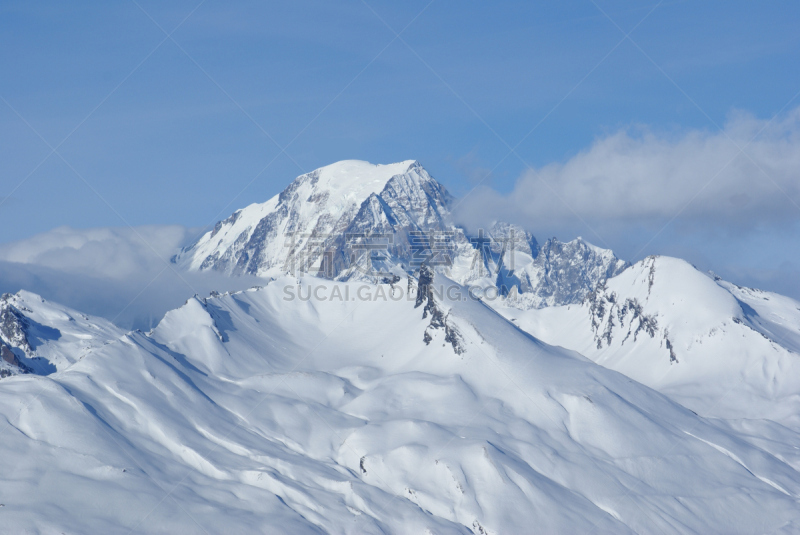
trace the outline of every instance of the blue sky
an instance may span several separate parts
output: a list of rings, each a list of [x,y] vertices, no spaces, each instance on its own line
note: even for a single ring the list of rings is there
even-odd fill
[[[354,158],[382,163],[416,158],[457,196],[464,196],[483,179],[501,198],[514,192],[530,166],[537,170],[566,163],[613,134],[639,128],[662,140],[721,136],[737,112],[745,112],[765,124],[778,114],[778,123],[800,105],[800,4],[787,1],[542,2],[366,1],[280,3],[199,1],[37,2],[5,1],[0,7],[0,156],[0,242],[16,241],[64,225],[76,228],[139,225],[205,226],[250,203],[265,201],[297,175],[337,160]],[[753,180],[772,181],[788,198],[764,201],[739,225],[731,215],[704,217],[701,209],[673,219],[661,212],[630,219],[593,214],[530,229],[542,240],[552,233],[565,240],[580,235],[633,261],[653,252],[679,255],[738,282],[775,289],[798,297],[800,197],[791,189],[796,176],[762,177],[756,168]],[[792,123],[773,137],[797,143]],[[772,174],[768,146],[757,166]],[[562,201],[570,205],[571,190],[565,189]],[[55,156],[40,136],[59,151]],[[569,180],[556,172],[552,180]]]

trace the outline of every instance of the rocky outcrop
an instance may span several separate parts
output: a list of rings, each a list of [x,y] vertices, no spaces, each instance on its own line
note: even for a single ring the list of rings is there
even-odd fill
[[[24,315],[11,304],[13,296],[9,294],[3,294],[0,298],[0,378],[23,373],[32,373],[31,369],[20,360],[14,349],[28,356],[32,355],[33,351],[27,337],[26,330],[27,322]]]
[[[645,335],[655,339],[659,329],[657,318],[653,315],[646,314],[642,305],[636,298],[619,299],[616,293],[607,289],[605,281],[603,281],[584,299],[584,304],[589,312],[591,325],[597,349],[611,346],[619,337],[621,347],[630,339],[635,343],[639,336]],[[666,346],[669,351],[670,362],[678,362],[667,331],[665,329],[663,336]]]
[[[32,349],[27,337],[26,330],[26,320],[24,315],[11,304],[12,294],[3,294],[0,298],[0,339],[9,346],[19,348],[27,354],[31,353]]]
[[[565,243],[553,238],[546,241],[539,250],[535,258],[529,265],[520,267],[514,274],[520,282],[519,293],[514,299],[509,299],[507,304],[522,309],[540,308],[580,303],[604,281],[619,274],[627,268],[630,264],[616,257],[612,251],[596,247],[580,238]]]
[[[433,331],[443,330],[445,335],[444,342],[451,345],[455,354],[460,355],[466,351],[463,337],[456,327],[448,319],[449,313],[445,313],[440,304],[436,302],[434,284],[434,271],[430,266],[424,265],[420,269],[418,281],[415,308],[424,305],[422,319],[430,317],[430,322],[423,335],[423,340],[428,346],[433,339]]]

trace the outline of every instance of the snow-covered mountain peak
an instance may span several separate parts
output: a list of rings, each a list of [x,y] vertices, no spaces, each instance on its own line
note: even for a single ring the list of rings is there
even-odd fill
[[[735,298],[710,277],[685,260],[666,256],[650,256],[638,262],[619,275],[612,287],[631,286],[626,294],[644,303],[649,302],[655,307],[661,309],[668,307],[675,310],[677,316],[683,316],[697,328],[702,328],[721,317],[740,317],[743,313]]]
[[[174,258],[177,263],[190,270],[213,270],[232,275],[248,274],[275,279],[287,274],[306,273],[329,279],[378,282],[415,273],[425,261],[460,284],[495,286],[502,295],[510,292],[524,296],[519,302],[520,308],[535,308],[580,302],[600,281],[616,275],[628,266],[609,250],[596,247],[581,238],[564,243],[553,238],[540,247],[533,235],[518,225],[499,222],[473,236],[454,224],[449,211],[453,198],[417,161],[410,160],[388,165],[377,165],[348,159],[297,177],[283,192],[264,203],[254,204],[236,212]]]
[[[650,256],[638,262],[614,278],[609,280],[587,296],[585,304],[588,308],[597,348],[622,346],[630,340],[635,342],[640,333],[648,334],[658,342],[664,356],[662,364],[680,362],[696,341],[719,332],[727,326],[729,330],[743,323],[745,314],[737,299],[710,277],[682,259],[663,256]]]
[[[573,349],[593,360],[663,392],[704,416],[728,418],[767,418],[792,426],[800,426],[800,359],[797,352],[800,347],[800,303],[783,296],[741,288],[701,272],[685,260],[663,256],[651,256],[631,266],[616,276],[603,281],[581,304],[523,311],[499,306],[498,310],[531,334],[549,343]]]
[[[418,162],[411,160],[385,165],[371,163],[358,160],[344,160],[320,168],[305,176],[315,176],[314,189],[318,192],[329,191],[332,203],[362,202],[372,193],[380,193],[392,177],[408,172],[412,166],[419,166]]]
[[[298,177],[282,192],[264,203],[250,205],[220,222],[193,245],[174,257],[176,262],[191,270],[214,270],[232,274],[249,274],[263,276],[276,276],[296,270],[310,271],[322,269],[323,254],[328,251],[341,251],[342,242],[348,234],[394,233],[399,230],[427,230],[432,226],[442,226],[446,217],[450,196],[417,161],[410,160],[388,165],[377,165],[362,161],[348,160],[329,165]],[[346,269],[340,261],[331,277]]]

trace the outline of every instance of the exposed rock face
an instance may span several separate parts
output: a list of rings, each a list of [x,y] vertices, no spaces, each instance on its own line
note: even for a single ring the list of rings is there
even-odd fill
[[[418,288],[415,305],[415,309],[425,303],[423,311],[423,319],[430,317],[430,322],[424,333],[423,340],[428,345],[433,339],[432,330],[444,330],[445,335],[444,342],[450,344],[457,355],[464,353],[466,349],[462,335],[455,326],[448,322],[448,315],[435,300],[435,291],[433,286],[435,274],[431,266],[423,265],[419,273]]]
[[[645,314],[642,306],[636,298],[626,298],[623,302],[619,301],[616,292],[610,291],[606,288],[605,281],[602,281],[595,290],[588,295],[585,300],[590,315],[592,328],[598,349],[612,344],[616,335],[622,336],[622,346],[630,337],[635,343],[639,335],[646,334],[651,338],[655,337],[658,330],[658,323],[655,316]],[[670,343],[665,331],[666,346],[670,348]],[[671,360],[676,361],[674,354],[670,349]]]
[[[416,161],[406,173],[392,177],[379,194],[373,193],[363,202],[358,212],[345,230],[344,235],[332,242],[333,246],[329,252],[331,260],[329,265],[327,260],[320,274],[340,280],[371,278],[404,271],[411,271],[438,252],[447,255],[453,231],[449,221],[448,205],[452,198]],[[372,255],[370,247],[376,247],[376,252]],[[440,245],[445,247],[438,251]]]
[[[525,309],[581,303],[601,282],[617,275],[627,268],[631,264],[617,258],[612,251],[595,247],[580,238],[564,243],[552,238],[544,243],[533,261],[516,272],[516,276],[521,283],[519,296],[508,304]]]
[[[0,378],[21,373],[32,373],[31,369],[23,363],[18,358],[10,347],[0,342],[0,359],[8,365],[10,366],[6,367],[0,368]]]
[[[9,294],[4,294],[0,299],[0,339],[10,346],[20,348],[27,354],[32,352],[26,333],[26,322],[25,318],[10,302],[13,296]]]
[[[21,366],[20,362],[16,356],[6,344],[0,344],[0,357],[7,363],[16,366]]]
[[[32,354],[32,349],[28,341],[26,333],[26,319],[10,302],[13,296],[9,294],[3,294],[0,298],[0,378],[23,373],[30,373],[31,369],[21,362],[12,348],[17,348],[27,355]]]

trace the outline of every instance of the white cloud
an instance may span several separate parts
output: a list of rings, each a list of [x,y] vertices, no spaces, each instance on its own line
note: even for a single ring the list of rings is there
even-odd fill
[[[557,227],[583,218],[591,225],[612,225],[619,222],[659,225],[681,212],[681,220],[723,228],[744,229],[764,224],[774,224],[800,218],[800,112],[799,108],[771,122],[742,113],[733,114],[720,131],[693,130],[676,133],[661,133],[645,127],[630,128],[596,140],[591,146],[563,163],[553,164],[522,174],[510,195],[502,195],[488,188],[473,192],[457,208],[457,217],[471,226],[485,224],[490,219],[512,220],[533,229]]]
[[[211,290],[232,291],[244,289],[264,282],[254,277],[229,277],[214,273],[195,273],[177,272],[176,266],[169,264],[170,257],[198,235],[197,231],[179,226],[146,226],[133,228],[111,228],[77,229],[63,227],[16,242],[0,245],[0,292],[13,292],[24,289],[40,294],[46,299],[58,302],[84,312],[105,317],[126,328],[149,328],[169,310],[177,307],[194,294],[208,295]]]
[[[115,278],[124,278],[139,273],[163,267],[166,260],[192,237],[192,230],[176,225],[166,226],[147,226],[132,228],[110,228],[76,229],[62,227],[19,241],[0,245],[0,261],[31,264],[77,274]]]

